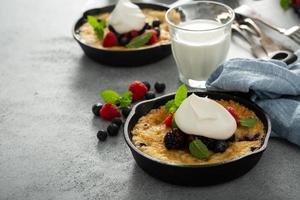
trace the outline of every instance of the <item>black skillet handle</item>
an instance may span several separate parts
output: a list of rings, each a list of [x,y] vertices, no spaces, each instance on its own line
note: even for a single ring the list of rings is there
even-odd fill
[[[272,54],[270,57],[271,59],[280,60],[286,63],[287,64],[291,64],[297,60],[297,57],[293,52],[284,50],[279,50],[281,51],[277,51],[273,53]]]

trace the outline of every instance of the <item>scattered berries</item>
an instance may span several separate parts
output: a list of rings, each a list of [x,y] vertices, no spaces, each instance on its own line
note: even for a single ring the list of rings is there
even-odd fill
[[[122,114],[126,119],[131,111],[131,108],[130,107],[126,107],[121,109]]]
[[[129,85],[129,89],[128,90],[132,92],[133,96],[133,101],[137,101],[143,99],[148,90],[144,83],[143,83],[139,81],[134,81]]]
[[[116,136],[118,134],[119,130],[119,126],[116,124],[113,123],[111,124],[107,127],[107,131],[108,135],[112,136]]]
[[[164,83],[162,83],[156,82],[154,86],[155,89],[157,93],[162,93],[164,91],[166,87]]]
[[[187,142],[186,138],[187,138],[186,134],[185,134],[178,129],[173,129],[172,131],[167,133],[164,138],[164,143],[166,148],[169,149],[181,149],[185,147],[187,143],[186,140]]]
[[[116,126],[121,127],[122,123],[123,123],[121,119],[119,118],[114,118],[112,121],[112,123],[118,125]]]
[[[214,147],[212,150],[213,152],[217,153],[221,153],[225,152],[228,147],[228,143],[224,141],[220,140],[216,140]]]
[[[121,116],[120,112],[117,106],[114,105],[109,103],[105,103],[100,110],[100,115],[103,119],[111,121],[113,119]]]
[[[151,36],[150,40],[148,41],[147,45],[152,45],[158,42],[158,38],[157,33],[155,30],[151,30],[152,35]]]
[[[115,34],[116,33],[114,33],[110,31],[110,32],[107,33],[103,40],[103,47],[111,47],[116,46],[118,42],[117,37]]]
[[[170,127],[172,124],[173,118],[173,114],[171,113],[170,112],[164,120],[163,123],[164,124],[168,127]]]
[[[103,130],[99,130],[101,131],[98,131],[97,136],[97,138],[101,141],[105,141],[107,137],[107,132]]]
[[[155,94],[156,93],[151,92],[147,92],[145,96],[145,100],[146,98],[147,100],[152,99],[156,97]]]
[[[144,83],[145,86],[147,87],[148,91],[150,90],[151,86],[149,82],[145,81],[141,82]]]
[[[153,20],[152,25],[152,27],[159,27],[160,25],[160,20],[156,19],[158,20]]]
[[[233,116],[237,123],[238,125],[239,123],[239,119],[238,115],[234,109],[233,107],[228,106],[227,109],[228,112]]]
[[[93,105],[92,109],[92,113],[93,112],[95,116],[99,116],[101,114],[99,112],[102,107],[102,104],[100,103]]]

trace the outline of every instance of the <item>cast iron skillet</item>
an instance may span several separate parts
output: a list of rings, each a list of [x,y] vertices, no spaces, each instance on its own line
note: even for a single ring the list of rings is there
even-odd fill
[[[83,42],[80,38],[79,32],[79,28],[86,22],[87,15],[96,15],[101,13],[110,12],[114,9],[114,5],[93,9],[86,11],[83,15],[75,24],[73,30],[73,37],[79,44],[87,56],[94,60],[104,64],[116,66],[136,66],[148,64],[155,62],[171,54],[171,43],[140,48],[139,49],[125,50],[121,50],[99,49],[88,45]],[[161,4],[139,3],[135,3],[141,8],[147,8],[157,10],[164,10],[162,11],[168,10],[168,6]]]
[[[154,99],[141,102],[134,106],[125,123],[124,128],[124,135],[126,142],[129,147],[136,162],[144,171],[157,178],[170,183],[181,185],[190,185],[195,186],[216,184],[234,179],[244,174],[254,167],[261,157],[267,145],[271,130],[271,124],[269,118],[262,109],[255,104],[238,96],[225,93],[213,92],[193,92],[197,95],[202,97],[207,96],[212,99],[216,99],[233,100],[243,105],[252,110],[263,123],[265,129],[266,135],[263,140],[263,143],[261,147],[246,155],[232,160],[214,164],[198,165],[192,165],[170,164],[156,159],[144,153],[134,146],[131,140],[132,136],[131,131],[138,120],[138,119],[146,114],[152,109],[165,104],[168,100],[173,99],[175,94],[170,94]]]

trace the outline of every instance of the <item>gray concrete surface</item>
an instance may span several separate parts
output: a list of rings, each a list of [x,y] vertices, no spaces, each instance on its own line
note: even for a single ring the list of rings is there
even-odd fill
[[[81,50],[71,37],[72,24],[85,1],[59,0],[44,1],[32,0],[1,0],[0,5],[0,165],[0,200],[71,199],[126,199],[130,200],[141,199],[253,199],[300,199],[300,148],[281,140],[271,139],[269,146],[258,165],[245,176],[224,184],[207,187],[183,187],[171,185],[152,178],[141,170],[135,163],[120,133],[118,137],[110,138],[104,143],[97,143],[96,132],[108,124],[92,116],[91,105],[100,100],[98,94],[100,90],[110,88],[120,91],[126,90],[128,82],[135,79],[147,80],[153,83],[157,80],[167,82],[167,92],[174,91],[179,84],[174,60],[171,56],[153,65],[129,68],[102,66],[86,58]],[[290,13],[283,15],[273,0],[263,1],[270,6],[270,10],[264,8],[269,15],[276,11],[287,18],[276,15],[281,23],[292,24],[298,19]],[[250,56],[241,47],[233,45],[229,57]]]

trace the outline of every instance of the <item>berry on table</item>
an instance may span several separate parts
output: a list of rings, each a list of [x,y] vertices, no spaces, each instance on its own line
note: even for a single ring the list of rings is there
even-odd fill
[[[167,133],[164,138],[164,144],[167,149],[180,149],[184,148],[187,142],[186,137],[187,139],[186,134],[185,134],[178,129],[173,129],[172,131]]]
[[[121,127],[122,123],[123,123],[121,119],[119,118],[114,118],[112,121],[112,123],[118,125],[118,127]]]
[[[108,135],[112,136],[116,136],[118,134],[119,130],[119,126],[116,124],[113,123],[111,124],[107,127],[107,131]]]
[[[164,83],[162,83],[156,82],[154,86],[155,89],[157,93],[161,93],[165,90],[166,86]]]
[[[145,98],[145,99],[150,100],[148,99],[152,99],[156,97],[154,93],[150,91],[146,93]]]
[[[151,86],[149,82],[145,81],[141,82],[144,83],[145,86],[147,87],[148,91],[150,90]]]
[[[99,112],[102,107],[102,105],[103,104],[99,103],[92,106],[92,112],[93,112],[95,116],[99,116],[100,113]]]
[[[121,116],[120,112],[117,106],[114,105],[109,103],[105,103],[100,110],[100,114],[101,118],[105,119],[106,120],[111,121],[113,119]]]
[[[121,109],[122,114],[126,119],[131,111],[131,108],[130,107],[126,107]]]
[[[104,38],[103,41],[103,47],[111,47],[116,46],[118,42],[117,37],[115,34],[116,33],[110,32],[108,32]]]
[[[129,89],[128,90],[132,92],[132,95],[133,101],[137,101],[143,99],[148,90],[144,83],[143,83],[139,81],[134,81],[129,85]]]
[[[107,132],[103,130],[101,130],[97,132],[97,138],[101,141],[105,141],[107,137]]]

